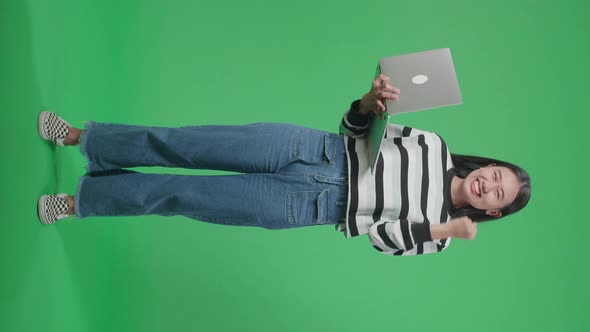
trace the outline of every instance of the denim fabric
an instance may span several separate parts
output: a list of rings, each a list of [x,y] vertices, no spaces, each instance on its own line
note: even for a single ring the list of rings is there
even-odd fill
[[[160,127],[88,122],[80,136],[80,149],[87,162],[87,174],[80,178],[75,197],[76,217],[81,218],[93,216],[182,215],[197,220],[219,224],[253,226],[275,229],[327,224],[335,224],[344,219],[347,200],[347,162],[343,136],[337,134],[290,124],[276,123],[255,123],[244,125],[214,125],[171,127]],[[149,174],[123,169],[138,166],[156,166],[222,170],[243,173],[239,174],[206,176],[161,174]]]

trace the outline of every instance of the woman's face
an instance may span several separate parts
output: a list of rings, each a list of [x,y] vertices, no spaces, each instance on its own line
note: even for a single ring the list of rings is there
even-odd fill
[[[463,189],[467,202],[475,208],[487,210],[486,214],[498,217],[502,215],[499,210],[511,204],[517,196],[521,185],[517,177],[509,168],[492,164],[483,167],[468,174],[463,183]]]

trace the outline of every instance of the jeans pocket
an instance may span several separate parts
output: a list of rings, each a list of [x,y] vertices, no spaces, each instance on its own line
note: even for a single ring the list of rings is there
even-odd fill
[[[294,132],[292,151],[292,154],[294,158],[309,164],[334,164],[334,149],[331,148],[337,135],[322,131],[309,128],[297,128]]]
[[[348,186],[347,182],[348,176],[340,177],[334,177],[315,174],[310,176],[315,179],[316,182],[327,184],[331,184],[331,188],[334,196],[332,197],[335,199],[335,203],[337,207],[342,207],[347,205],[347,194]]]
[[[309,225],[328,223],[329,220],[328,215],[328,189],[321,191],[297,191],[289,192],[287,196],[287,207],[288,221],[290,224]]]

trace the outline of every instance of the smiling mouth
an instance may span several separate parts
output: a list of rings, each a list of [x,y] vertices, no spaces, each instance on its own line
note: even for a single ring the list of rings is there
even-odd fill
[[[472,182],[472,184],[471,189],[473,194],[478,197],[481,197],[481,184],[478,178]]]

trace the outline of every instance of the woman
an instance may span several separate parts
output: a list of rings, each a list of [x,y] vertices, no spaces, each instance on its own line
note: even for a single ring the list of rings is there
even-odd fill
[[[75,196],[64,194],[40,196],[37,209],[40,221],[46,225],[73,215],[82,218],[92,216],[183,215],[197,220],[221,224],[255,226],[277,229],[326,224],[332,224],[348,238],[367,233],[373,247],[385,254],[410,255],[438,252],[447,248],[452,237],[472,239],[476,236],[476,222],[498,218],[516,212],[526,205],[530,197],[530,181],[526,172],[512,164],[490,159],[450,154],[444,141],[435,133],[388,123],[385,140],[373,174],[369,169],[366,138],[369,116],[386,111],[382,99],[398,100],[400,91],[389,83],[389,77],[381,75],[374,80],[370,91],[360,100],[356,100],[342,118],[339,134],[289,124],[269,123],[254,123],[246,125],[214,125],[171,128],[87,122],[84,130],[75,128],[52,112],[42,112],[39,117],[39,132],[42,138],[63,146],[78,144],[88,163],[87,174],[80,179]],[[141,173],[122,169],[137,166],[157,166],[223,170],[244,173],[234,175],[200,176]]]

